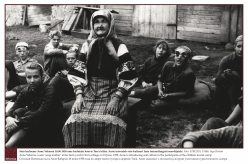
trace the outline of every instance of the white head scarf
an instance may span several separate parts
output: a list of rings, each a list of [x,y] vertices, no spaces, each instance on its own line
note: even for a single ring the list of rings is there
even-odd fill
[[[87,55],[87,60],[88,58],[89,60],[92,49],[93,44],[97,41],[99,41],[102,43],[98,46],[106,46],[109,52],[107,53],[111,56],[117,60],[118,60],[117,52],[116,51],[110,38],[117,38],[114,25],[115,25],[113,16],[109,10],[100,10],[98,11],[97,11],[92,14],[90,22],[91,30],[90,34],[86,43],[84,43],[81,52],[86,53]],[[96,34],[93,28],[94,24],[94,19],[100,16],[106,18],[109,23],[109,30],[107,35],[103,37],[99,38]]]
[[[100,16],[106,18],[106,19],[109,23],[109,31],[107,35],[106,34],[105,38],[110,38],[112,37],[117,38],[117,36],[115,30],[115,23],[114,18],[112,14],[109,10],[100,10],[95,12],[94,12],[91,17],[90,23],[91,29],[90,36],[89,34],[88,40],[92,40],[93,38],[97,38],[97,36],[93,28],[94,26],[94,20],[95,18]]]

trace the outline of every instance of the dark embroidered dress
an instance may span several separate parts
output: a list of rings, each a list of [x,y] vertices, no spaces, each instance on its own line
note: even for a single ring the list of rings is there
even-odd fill
[[[123,147],[126,137],[126,124],[123,120],[127,115],[127,92],[128,92],[137,80],[134,66],[130,55],[125,45],[118,39],[114,37],[109,37],[108,40],[102,40],[102,38],[97,38],[92,40],[89,46],[85,43],[81,51],[87,55],[87,64],[86,62],[87,71],[86,78],[88,82],[87,84],[83,82],[84,77],[79,77],[75,76],[69,79],[74,88],[75,93],[82,92],[84,98],[85,106],[79,113],[75,113],[70,116],[66,122],[63,129],[64,138],[66,147],[75,147],[85,145],[94,146],[92,145],[97,145],[105,147]],[[126,92],[125,96],[119,103],[118,110],[109,110],[107,107],[113,96],[119,89]],[[109,30],[114,29],[111,26]],[[93,14],[92,17],[97,16]],[[87,47],[85,51],[84,47]]]

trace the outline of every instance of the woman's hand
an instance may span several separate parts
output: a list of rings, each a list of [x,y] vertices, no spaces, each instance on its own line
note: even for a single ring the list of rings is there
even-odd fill
[[[114,115],[116,115],[114,114],[118,112],[119,104],[120,100],[119,97],[113,97],[109,103],[108,104],[107,108],[109,112],[109,114]]]
[[[17,126],[16,122],[20,122],[16,119],[11,117],[7,117],[6,120],[6,130],[8,133],[16,129],[17,127],[18,129],[18,124]]]
[[[82,109],[83,108],[85,107],[85,104],[83,96],[82,96],[80,93],[77,97],[75,102],[73,106],[72,107],[71,112],[72,114],[79,113]]]

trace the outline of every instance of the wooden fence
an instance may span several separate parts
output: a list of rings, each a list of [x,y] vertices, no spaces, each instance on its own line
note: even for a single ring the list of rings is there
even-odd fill
[[[159,38],[172,39],[176,39],[176,5],[135,5],[134,8],[133,18],[132,25],[132,35],[135,36],[141,36]]]
[[[177,26],[177,39],[181,39],[186,40],[203,42],[212,43],[217,43],[234,41],[237,36],[238,35],[242,34],[242,5],[178,5]]]
[[[112,10],[112,9],[118,12],[120,14],[113,14],[114,18],[115,18],[116,32],[117,34],[128,35],[132,35],[132,29],[133,29],[132,25],[133,15],[134,5],[105,5],[101,8],[109,9]]]
[[[210,43],[233,42],[237,36],[243,34],[243,5],[96,5],[95,8],[103,8],[117,11],[120,14],[114,14],[117,34],[148,37],[170,39],[180,39],[192,41],[196,41]],[[29,6],[27,10],[28,20],[29,25],[47,24],[51,22],[51,5],[43,6]]]

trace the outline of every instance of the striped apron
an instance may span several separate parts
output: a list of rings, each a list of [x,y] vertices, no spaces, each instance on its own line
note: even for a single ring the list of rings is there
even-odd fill
[[[87,86],[83,90],[84,96],[85,106],[80,113],[74,114],[71,115],[66,122],[62,130],[64,137],[65,143],[65,147],[69,147],[89,145],[95,145],[111,147],[123,147],[126,137],[126,124],[123,120],[127,115],[127,97],[122,100],[119,104],[118,111],[112,111],[107,109],[107,106],[110,101],[112,96],[117,90],[118,85],[117,80],[92,77]]]

